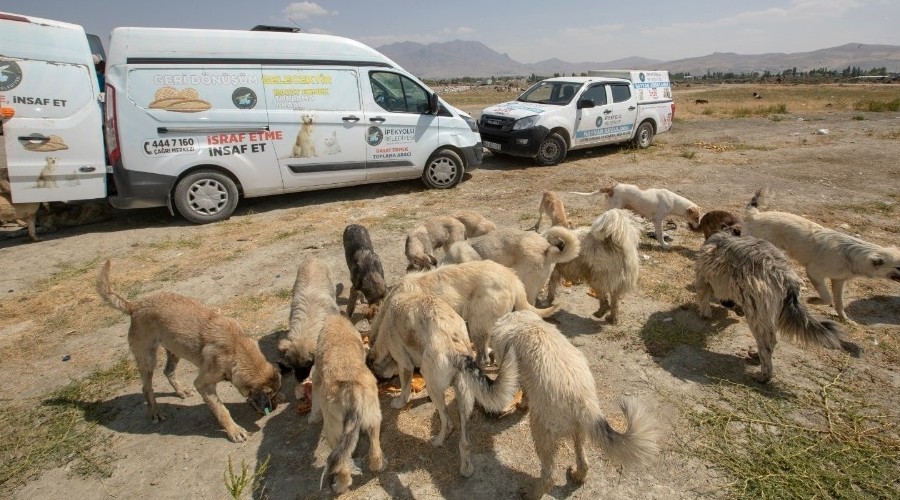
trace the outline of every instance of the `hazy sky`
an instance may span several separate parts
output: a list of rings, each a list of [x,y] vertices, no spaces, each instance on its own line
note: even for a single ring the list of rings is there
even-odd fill
[[[472,0],[338,1],[219,0],[215,1],[159,0],[137,2],[129,0],[0,0],[0,10],[81,24],[89,32],[99,34],[106,44],[111,28],[122,26],[141,26],[246,29],[258,24],[298,25],[305,31],[351,37],[374,47],[401,41],[428,43],[460,39],[478,41],[518,61],[530,63],[554,57],[573,62],[603,62],[631,56],[670,60],[707,55],[716,51],[755,54],[770,52],[802,52],[851,43],[900,45],[900,0],[763,0],[735,2],[728,0],[644,0],[609,2],[598,0],[508,1]]]

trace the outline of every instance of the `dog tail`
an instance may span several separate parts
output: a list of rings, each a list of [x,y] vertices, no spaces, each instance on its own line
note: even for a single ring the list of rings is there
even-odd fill
[[[746,213],[749,215],[758,213],[761,207],[765,207],[767,201],[770,196],[770,191],[768,187],[764,187],[757,190],[754,195],[748,203],[746,207]]]
[[[620,405],[627,421],[627,431],[620,433],[613,429],[605,418],[599,416],[591,429],[593,439],[597,442],[611,460],[622,465],[627,465],[639,463],[646,461],[658,452],[657,437],[658,432],[653,418],[648,412],[646,407],[633,399],[629,398],[621,401]]]
[[[324,477],[328,474],[329,480],[340,471],[341,464],[346,464],[350,462],[358,441],[361,427],[361,417],[359,411],[359,404],[355,387],[346,385],[342,388],[344,413],[342,430],[338,442],[327,458],[325,468],[320,478],[319,490],[323,487]]]
[[[601,193],[604,188],[603,188],[590,192],[569,192],[569,194],[573,194],[583,196],[593,196]]]
[[[460,354],[454,361],[459,373],[458,377],[464,378],[465,383],[455,385],[460,390],[471,390],[475,399],[489,412],[502,412],[513,398],[518,387],[518,360],[515,353],[507,351],[495,357],[499,365],[497,379],[491,380],[478,365],[473,356]]]
[[[133,309],[133,304],[111,290],[108,277],[111,266],[111,261],[107,260],[101,268],[97,280],[96,285],[99,295],[103,298],[112,306],[130,315]]]
[[[805,347],[811,344],[820,345],[832,349],[841,349],[856,357],[861,356],[861,348],[856,344],[844,339],[844,333],[835,322],[828,320],[818,320],[811,315],[800,299],[800,292],[799,285],[790,285],[787,293],[784,299],[781,312],[779,316],[779,327],[781,334]]]
[[[571,230],[561,226],[555,226],[548,229],[543,235],[550,245],[545,252],[545,258],[554,263],[561,263],[568,262],[574,259],[579,255],[580,249],[580,240],[576,234]]]

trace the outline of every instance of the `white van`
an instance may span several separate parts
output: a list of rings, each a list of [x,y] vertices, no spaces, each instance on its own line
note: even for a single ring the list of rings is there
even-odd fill
[[[11,118],[4,120],[2,140],[5,154],[7,170],[13,203],[68,201],[103,198],[107,195],[106,182],[106,167],[102,134],[102,100],[89,43],[82,26],[0,12],[0,106]]]
[[[146,28],[117,28],[111,33],[106,70],[106,138],[116,191],[109,201],[118,208],[172,206],[187,219],[199,223],[221,220],[231,215],[240,196],[249,197],[420,177],[429,188],[449,188],[460,182],[466,170],[480,164],[483,152],[476,124],[470,116],[439,99],[433,91],[382,54],[358,42],[335,36],[280,32]]]

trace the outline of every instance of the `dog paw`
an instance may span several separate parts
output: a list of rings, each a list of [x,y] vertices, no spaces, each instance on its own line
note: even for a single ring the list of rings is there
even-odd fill
[[[810,297],[807,299],[807,303],[817,305],[831,305],[830,301],[826,302],[826,301],[819,297]]]
[[[467,478],[472,476],[474,473],[474,466],[469,458],[465,458],[461,463],[460,468],[460,475]]]
[[[754,377],[755,381],[761,384],[766,384],[770,381],[772,377],[771,374],[765,374],[761,372],[760,372],[754,375]]]
[[[150,416],[152,423],[157,424],[158,424],[164,420],[165,420],[165,416],[161,413],[159,412],[155,412],[150,415]]]
[[[392,400],[391,405],[393,408],[397,409],[401,409],[405,407],[407,403],[404,399],[400,397],[397,397]]]
[[[180,391],[176,391],[176,393],[175,393],[179,398],[184,399],[188,398],[193,395],[193,391],[191,390],[184,390]]]
[[[586,478],[587,471],[586,467],[584,470],[578,470],[570,466],[567,470],[566,474],[568,479],[579,485],[584,483]]]
[[[246,441],[248,437],[248,434],[246,430],[240,426],[236,425],[233,428],[226,431],[230,440],[236,443],[242,443]]]

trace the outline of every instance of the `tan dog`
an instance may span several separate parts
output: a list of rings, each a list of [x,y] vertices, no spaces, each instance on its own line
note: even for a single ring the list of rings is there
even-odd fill
[[[900,282],[900,249],[893,247],[882,247],[824,227],[800,216],[783,212],[761,212],[759,208],[767,195],[766,190],[759,190],[748,204],[744,222],[745,233],[771,242],[805,267],[807,275],[819,294],[819,298],[813,298],[809,302],[829,305],[833,304],[838,317],[846,322],[847,318],[844,310],[843,291],[846,282],[855,277],[880,278]],[[830,278],[833,297],[825,283],[826,278]]]
[[[461,210],[452,214],[452,216],[462,222],[466,229],[465,234],[466,238],[471,238],[484,235],[496,229],[496,225],[477,211],[471,210]]]
[[[413,369],[420,367],[429,395],[441,420],[440,432],[431,440],[432,446],[441,446],[454,426],[448,417],[444,391],[453,384],[460,420],[460,475],[470,477],[475,470],[470,455],[470,445],[467,428],[475,399],[489,411],[500,412],[510,402],[517,388],[515,356],[510,356],[500,368],[496,380],[490,380],[476,364],[464,321],[450,305],[434,295],[414,293],[391,293],[373,323],[370,336],[373,342],[369,357],[373,362],[373,370],[382,377],[399,373],[402,393],[391,402],[394,408],[403,408],[409,402]]]
[[[671,214],[685,218],[690,228],[698,228],[700,219],[700,208],[694,203],[689,200],[666,189],[642,189],[634,185],[614,182],[612,186],[589,193],[583,193],[573,192],[572,194],[587,196],[602,193],[606,196],[608,208],[622,208],[630,210],[643,217],[652,220],[654,224],[656,237],[663,248],[670,247],[665,241],[662,226],[665,217]]]
[[[612,461],[625,465],[642,462],[657,453],[657,432],[654,421],[644,406],[632,400],[624,400],[621,406],[627,422],[627,430],[623,433],[616,432],[603,416],[598,399],[596,383],[586,359],[579,349],[573,346],[559,330],[530,311],[520,311],[507,314],[498,320],[491,334],[495,347],[500,354],[512,354],[517,357],[524,402],[527,398],[531,430],[536,452],[541,464],[541,477],[530,487],[524,487],[520,490],[525,498],[539,499],[553,487],[552,476],[557,448],[563,439],[573,438],[575,447],[576,467],[568,469],[567,474],[575,483],[582,484],[586,478],[588,466],[583,449],[587,441],[594,441]]]
[[[537,222],[529,229],[537,232],[545,213],[548,217],[552,226],[559,226],[571,229],[575,226],[568,220],[566,212],[562,201],[556,193],[552,191],[545,191],[539,205],[539,216]]]
[[[360,431],[367,432],[370,444],[368,462],[369,469],[373,471],[383,471],[384,464],[380,441],[381,412],[378,397],[377,381],[366,365],[366,356],[361,336],[347,317],[334,313],[324,318],[315,353],[315,367],[312,372],[312,407],[309,419],[311,423],[323,420],[322,434],[331,450],[320,483],[328,474],[333,492],[340,494],[347,491],[351,483],[351,456],[357,445]]]
[[[698,226],[696,228],[689,225],[689,229],[694,232],[699,232],[703,234],[705,240],[713,234],[729,227],[732,235],[741,236],[742,226],[742,221],[740,217],[727,211],[719,210],[713,210],[703,215]]]
[[[486,235],[454,243],[443,259],[444,265],[485,259],[500,263],[514,270],[525,287],[528,303],[535,304],[537,297],[557,263],[567,262],[577,257],[581,246],[575,233],[566,228],[553,226],[542,235],[513,228],[500,228]]]
[[[758,347],[761,369],[755,379],[762,384],[768,382],[773,375],[772,355],[776,344],[776,331],[802,345],[820,345],[830,348],[841,348],[859,357],[859,347],[843,339],[843,333],[835,322],[825,320],[821,322],[812,316],[800,300],[801,281],[782,252],[765,240],[749,236],[735,237],[724,231],[711,235],[700,249],[695,264],[695,286],[698,311],[701,317],[710,318],[710,298],[732,301],[743,310]]]
[[[314,120],[312,116],[304,114],[301,118],[301,125],[292,150],[292,156],[300,158],[310,157],[314,157],[318,156],[316,150],[315,142],[312,137],[315,130]]]
[[[152,378],[159,346],[164,347],[167,357],[164,373],[180,398],[187,398],[192,392],[175,378],[175,370],[180,359],[186,359],[198,367],[199,373],[193,384],[233,442],[245,442],[248,436],[247,431],[233,421],[229,412],[216,393],[216,383],[227,380],[232,383],[258,413],[267,415],[282,401],[280,372],[262,354],[256,341],[246,335],[238,322],[193,299],[173,293],[161,292],[134,302],[129,302],[111,290],[108,278],[111,263],[107,260],[98,275],[97,292],[113,307],[129,314],[131,319],[128,335],[128,341],[142,379],[143,393],[152,421],[157,423],[164,418],[157,405],[152,385]]]
[[[299,264],[293,289],[290,313],[289,330],[286,338],[279,341],[278,347],[283,360],[283,368],[292,369],[298,382],[302,382],[308,377],[314,362],[314,357],[319,335],[322,330],[326,316],[340,313],[336,300],[337,289],[330,268],[324,260],[314,257],[304,257]]]
[[[13,203],[12,201],[10,184],[8,180],[4,179],[0,179],[0,194],[12,208],[12,218],[23,220],[27,225],[28,234],[32,241],[40,241],[36,233],[36,215],[40,207],[41,203]]]
[[[466,227],[459,219],[449,216],[433,216],[425,219],[418,225],[407,233],[405,245],[405,254],[409,262],[407,271],[419,271],[433,269],[438,263],[433,251],[441,247],[446,253],[454,242],[466,239]]]
[[[614,324],[618,322],[619,312],[619,303],[623,295],[636,288],[640,269],[640,259],[638,253],[638,247],[640,240],[640,232],[633,220],[633,216],[623,209],[611,209],[598,217],[590,228],[586,227],[576,229],[575,233],[579,237],[581,249],[577,257],[569,262],[557,264],[550,279],[548,289],[548,300],[551,304],[555,299],[556,290],[561,277],[574,282],[584,281],[596,292],[599,302],[598,310],[593,315],[600,319],[609,311],[608,321]]]
[[[557,312],[558,306],[538,310],[528,302],[525,287],[512,270],[494,261],[485,260],[440,267],[431,271],[407,274],[391,293],[412,293],[422,295],[432,295],[445,301],[466,321],[471,339],[478,351],[478,362],[483,367],[488,361],[488,354],[490,343],[490,329],[497,318],[512,310],[533,310],[542,317],[547,317]]]

